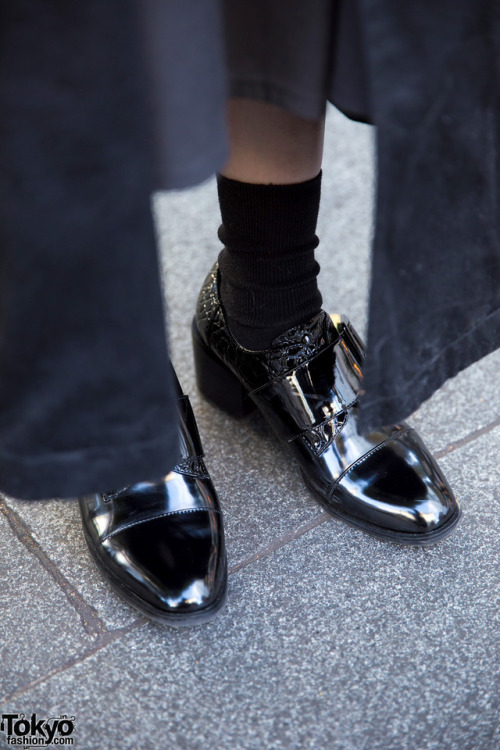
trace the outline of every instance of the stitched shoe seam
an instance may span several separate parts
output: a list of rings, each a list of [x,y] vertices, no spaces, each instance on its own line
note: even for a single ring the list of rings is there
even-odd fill
[[[308,433],[303,433],[300,437],[304,439],[308,443],[314,454],[319,459],[325,452],[335,441],[340,434],[344,429],[348,421],[347,417],[340,423],[336,420],[331,420],[336,422],[337,427],[329,439],[324,441],[324,443],[317,446],[313,440],[312,444],[308,439]],[[309,432],[314,432],[314,430],[310,430]],[[342,413],[347,414],[347,411]]]
[[[348,410],[356,404],[359,398],[355,398],[353,401],[347,404],[339,411],[333,415],[318,423],[310,426],[298,434],[288,438],[286,442],[289,443],[293,442],[298,439],[302,438],[309,434],[312,431],[325,426],[331,422],[338,419],[342,414],[347,414]],[[337,437],[335,435],[333,438]]]
[[[207,473],[205,474],[190,472],[186,470],[183,470],[178,467],[175,467],[174,472],[175,473],[180,474],[178,475],[186,476],[197,479],[203,479],[207,480],[210,479],[210,475]]]
[[[333,485],[329,493],[328,498],[331,499],[336,489],[344,477],[355,467],[363,463],[372,455],[394,440],[411,431],[413,428],[407,427],[396,432],[381,443],[380,443],[354,462],[342,472]]]
[[[197,455],[188,455],[181,458],[181,459],[172,470],[172,472],[184,476],[189,476],[195,478],[206,479],[210,479],[210,477],[203,460],[205,456],[196,454]],[[196,463],[196,467],[192,465]]]
[[[175,515],[179,515],[198,512],[210,512],[220,514],[222,514],[222,510],[209,507],[203,507],[199,508],[187,509],[167,512],[121,526],[117,529],[102,537],[100,541],[102,543],[113,536],[114,536],[129,528],[133,528],[139,525],[162,518]]]
[[[249,395],[254,395],[265,388],[280,382],[292,373],[300,369],[304,366],[314,361],[319,356],[332,347],[339,343],[342,338],[342,334],[338,339],[329,343],[318,351],[312,356],[302,362],[298,365],[290,368],[283,373],[269,380],[264,384],[249,392]],[[264,350],[267,353],[273,350]]]

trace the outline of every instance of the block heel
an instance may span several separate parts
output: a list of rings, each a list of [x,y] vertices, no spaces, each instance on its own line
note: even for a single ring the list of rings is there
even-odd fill
[[[218,357],[211,352],[202,340],[196,326],[195,320],[193,320],[192,329],[192,336],[195,370],[197,386],[202,395],[213,404],[235,418],[243,418],[255,409],[255,405],[238,379],[224,364]]]

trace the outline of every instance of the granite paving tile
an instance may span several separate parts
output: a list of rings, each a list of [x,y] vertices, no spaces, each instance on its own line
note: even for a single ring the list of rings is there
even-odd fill
[[[149,624],[23,695],[12,708],[56,712],[67,695],[72,695],[70,710],[77,716],[76,747],[164,748],[239,750],[310,750],[495,750],[499,747],[500,669],[500,625],[498,559],[499,508],[498,429],[442,459],[446,470],[453,475],[463,501],[464,519],[454,535],[439,544],[421,549],[385,544],[332,520],[232,575],[228,608],[212,623],[183,632]]]
[[[82,652],[92,644],[95,639],[84,631],[84,623],[52,576],[42,566],[37,559],[14,534],[4,514],[0,512],[0,651],[1,657],[0,680],[0,697],[28,683]]]
[[[500,371],[500,350],[497,350],[469,367],[447,382],[412,415],[412,422],[421,432],[430,448],[435,452],[442,451],[465,438],[472,433],[500,421],[500,396],[497,384]]]
[[[64,500],[24,501],[5,496],[6,503],[17,512],[30,529],[33,536],[53,563],[59,568],[61,572],[87,602],[92,606],[107,628],[119,628],[128,626],[138,618],[139,614],[111,591],[108,583],[91,558],[83,534],[77,500]]]

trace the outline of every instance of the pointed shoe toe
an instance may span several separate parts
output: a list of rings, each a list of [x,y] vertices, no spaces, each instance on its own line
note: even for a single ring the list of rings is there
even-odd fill
[[[306,484],[319,502],[334,516],[380,539],[406,544],[427,544],[446,537],[460,520],[460,508],[440,469],[416,432],[405,423],[384,427],[369,434],[362,434],[359,429],[358,395],[361,388],[364,347],[352,324],[338,316],[330,316],[322,311],[307,322],[291,329],[277,338],[269,349],[254,352],[241,347],[229,331],[219,293],[219,275],[216,265],[207,277],[199,296],[193,327],[193,343],[198,387],[205,397],[233,416],[240,417],[257,407],[281,440],[287,443],[300,468]]]
[[[225,603],[227,583],[227,569],[223,523],[217,495],[203,462],[200,442],[191,408],[185,395],[179,401],[180,433],[183,458],[170,474],[157,481],[139,483],[115,492],[88,495],[79,500],[84,533],[93,558],[116,592],[130,604],[148,617],[172,626],[195,625],[212,619]]]

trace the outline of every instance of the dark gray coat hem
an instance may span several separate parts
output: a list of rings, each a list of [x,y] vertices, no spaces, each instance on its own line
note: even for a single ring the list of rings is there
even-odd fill
[[[108,491],[144,481],[144,477],[162,477],[179,461],[180,453],[177,423],[173,418],[165,427],[164,434],[153,439],[137,443],[126,441],[117,445],[95,446],[78,450],[29,456],[15,455],[0,450],[0,486],[6,494],[22,499],[59,498],[74,497],[100,491]]]
[[[394,423],[401,421],[411,414],[449,379],[497,349],[500,336],[500,308],[484,318],[479,320],[473,328],[449,343],[439,356],[432,360],[405,384],[407,388],[404,393],[396,394],[392,397],[372,398],[366,401],[361,397],[360,424],[362,431],[367,432],[378,427],[384,422],[386,414],[394,415]],[[500,416],[500,407],[498,403],[495,411],[493,407],[493,417]]]

